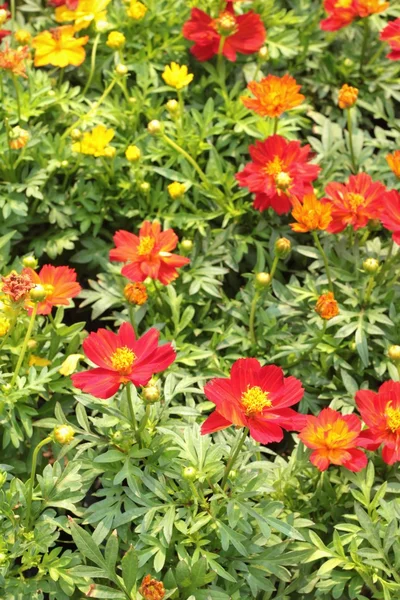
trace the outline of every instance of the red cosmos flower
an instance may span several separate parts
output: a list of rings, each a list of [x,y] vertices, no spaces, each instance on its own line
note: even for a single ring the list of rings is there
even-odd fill
[[[233,2],[228,2],[224,10],[214,19],[206,13],[196,7],[191,10],[191,18],[183,25],[183,37],[195,43],[190,52],[200,61],[207,61],[219,52],[222,36],[224,39],[222,53],[228,60],[235,61],[237,53],[252,54],[258,51],[262,46],[266,38],[266,31],[259,15],[251,11],[241,15],[234,15]]]
[[[83,341],[83,349],[87,357],[98,367],[87,371],[74,374],[71,378],[74,386],[98,398],[107,399],[117,392],[121,384],[125,384],[130,381],[137,386],[145,386],[154,374],[164,370],[174,362],[176,354],[170,343],[158,347],[159,333],[158,329],[152,328],[137,340],[132,325],[126,322],[120,326],[118,333],[114,333],[105,329],[99,329],[96,333],[92,333]]]
[[[385,41],[390,45],[391,51],[387,56],[388,59],[393,60],[400,60],[400,17],[389,23],[381,32],[380,36],[380,40]]]
[[[177,269],[189,263],[190,259],[171,253],[178,243],[178,238],[172,229],[161,232],[160,223],[145,221],[140,230],[138,236],[123,230],[118,231],[114,236],[115,248],[110,251],[110,261],[129,262],[122,269],[121,274],[134,282],[142,282],[148,277],[159,281],[166,286],[178,277]]]
[[[308,163],[310,151],[310,145],[302,147],[299,141],[289,141],[280,135],[272,135],[263,142],[257,141],[254,146],[250,146],[249,150],[252,161],[235,177],[241,187],[248,187],[250,191],[255,193],[254,207],[261,211],[271,207],[279,214],[288,213],[292,208],[292,200],[293,195],[300,200],[306,195],[313,192],[311,182],[316,179],[320,171],[320,166]]]
[[[255,440],[265,444],[282,441],[283,435],[282,429],[291,430],[298,430],[305,424],[305,416],[298,413],[289,407],[299,402],[303,396],[304,392],[300,381],[293,377],[284,378],[282,369],[274,365],[261,366],[257,359],[250,358],[236,360],[232,367],[229,378],[217,378],[212,380],[205,385],[204,390],[206,397],[216,405],[216,409],[204,422],[201,430],[202,434],[208,434],[228,427],[232,425],[249,428],[250,434]]]
[[[328,31],[334,31],[342,28],[348,25],[357,18],[365,18],[373,14],[383,12],[389,6],[389,2],[385,2],[381,0],[324,0],[324,8],[328,14],[328,18],[320,22],[321,29]]]
[[[299,437],[306,446],[315,450],[310,457],[311,462],[321,471],[325,471],[330,464],[341,465],[354,472],[359,471],[367,465],[367,456],[356,446],[363,446],[360,436],[361,428],[361,421],[355,414],[344,415],[330,408],[324,408],[317,417],[307,414],[307,423],[303,430],[299,433]]]
[[[11,30],[3,29],[5,30],[0,29],[0,42],[5,37],[11,35]],[[9,11],[8,10],[8,4],[6,3],[2,3],[4,4],[0,4],[0,10],[4,10],[7,11],[7,19],[9,19],[11,15]]]
[[[65,266],[56,267],[51,265],[44,265],[41,269],[39,273],[30,268],[23,269],[22,273],[28,275],[33,283],[42,285],[45,289],[47,294],[46,299],[38,303],[37,314],[42,315],[46,315],[51,313],[53,306],[68,306],[70,299],[78,295],[82,288],[76,280],[76,274],[75,270]],[[27,299],[25,305],[28,309],[29,315],[32,311],[33,303]]]
[[[380,218],[382,223],[385,228],[393,232],[393,239],[396,244],[400,245],[400,194],[397,190],[392,190],[387,193],[385,197],[384,207],[381,213]]]
[[[383,443],[382,458],[387,464],[391,465],[400,460],[400,382],[388,381],[381,385],[377,393],[369,390],[362,390],[357,392],[355,398],[357,406],[368,429],[363,431],[361,435],[364,439],[364,444],[367,449],[375,450]]]
[[[322,198],[321,202],[331,204],[332,210],[332,220],[327,230],[329,233],[338,233],[344,230],[348,225],[352,226],[355,230],[365,227],[370,219],[380,218],[380,215],[383,208],[383,198],[387,191],[385,186],[379,182],[373,182],[370,176],[365,173],[350,176],[348,183],[344,184],[335,182],[328,184],[325,190],[326,197]]]

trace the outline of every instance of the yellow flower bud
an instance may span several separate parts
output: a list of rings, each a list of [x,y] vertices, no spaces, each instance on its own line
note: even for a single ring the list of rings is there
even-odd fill
[[[129,146],[128,146],[125,152],[126,159],[130,162],[136,162],[140,160],[141,156],[141,152],[139,148],[135,145],[131,145]]]
[[[175,115],[180,112],[178,111],[180,110],[179,103],[174,99],[170,99],[166,104],[166,108],[168,112],[172,115]]]
[[[156,135],[160,133],[162,129],[162,126],[159,120],[153,120],[149,122],[147,127],[148,131],[151,135]]]
[[[119,64],[115,67],[115,71],[119,76],[123,76],[127,75],[128,71],[127,65]]]
[[[398,345],[391,345],[388,350],[388,356],[392,361],[396,362],[400,361],[400,346]]]
[[[30,32],[26,30],[20,29],[15,32],[14,36],[17,43],[24,45],[29,44],[30,40],[31,42],[31,37],[32,37]]]
[[[104,149],[104,156],[107,158],[114,158],[116,154],[116,148],[112,146],[109,146]]]
[[[74,140],[79,140],[82,136],[83,135],[82,131],[77,128],[74,128],[71,132],[71,138]]]
[[[47,293],[45,287],[40,284],[36,284],[35,287],[31,289],[29,293],[30,299],[34,302],[40,302],[46,299]]]
[[[379,269],[379,261],[374,258],[367,258],[363,263],[363,269],[367,272],[371,274],[372,274],[376,273]]]
[[[182,475],[185,480],[190,481],[194,481],[197,477],[198,474],[197,471],[194,467],[185,467],[182,472]]]
[[[38,263],[37,259],[33,256],[27,256],[22,259],[23,266],[29,268],[36,269],[38,265]]]
[[[186,189],[184,184],[178,182],[174,182],[168,185],[168,190],[169,194],[172,199],[177,199],[181,197],[185,194]]]
[[[348,109],[355,105],[356,101],[357,101],[358,95],[359,90],[357,88],[349,86],[348,84],[344,84],[339,92],[338,99],[338,104],[341,109]]]
[[[131,0],[129,7],[127,11],[128,16],[135,20],[139,20],[143,19],[147,11],[147,7],[141,2],[137,0]]]
[[[259,59],[263,60],[267,60],[269,57],[269,52],[267,46],[263,46],[259,49],[258,54]]]
[[[64,445],[69,443],[74,437],[74,429],[69,425],[66,424],[55,427],[53,434],[54,440],[60,444]]]
[[[265,272],[261,272],[256,274],[256,285],[260,287],[267,287],[270,285],[271,279],[270,274]]]
[[[58,372],[64,376],[69,376],[75,372],[80,360],[85,358],[83,354],[71,354],[64,360]]]
[[[185,252],[190,252],[193,248],[193,244],[192,240],[186,239],[184,240],[182,240],[181,245],[180,244],[182,250]]]
[[[150,191],[150,184],[147,182],[142,182],[139,187],[142,192],[146,193]]]
[[[107,31],[111,26],[109,22],[105,20],[98,20],[95,25],[96,29],[99,33],[103,33]]]
[[[106,43],[107,46],[114,49],[118,49],[122,47],[125,43],[126,39],[123,33],[117,31],[113,31],[109,33]]]
[[[279,238],[275,243],[275,255],[282,259],[287,258],[291,251],[291,241],[286,238]]]
[[[142,391],[142,396],[145,402],[149,404],[153,403],[158,401],[160,397],[160,392],[157,386],[155,385],[149,385],[145,387],[144,387]]]

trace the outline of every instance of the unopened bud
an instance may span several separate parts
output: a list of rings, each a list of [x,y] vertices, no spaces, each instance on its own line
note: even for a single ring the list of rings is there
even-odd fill
[[[388,350],[388,356],[391,360],[395,362],[400,361],[400,346],[398,345],[391,345]]]
[[[256,285],[260,287],[267,287],[269,286],[271,282],[271,278],[269,273],[263,272],[261,272],[256,274]]]
[[[38,263],[37,259],[33,256],[27,256],[22,259],[23,266],[27,268],[37,269]]]
[[[183,478],[189,481],[193,481],[196,479],[198,474],[196,469],[193,467],[187,467],[183,469],[182,474]]]
[[[275,241],[275,255],[283,259],[287,258],[291,251],[291,243],[289,239],[285,238],[281,238]]]
[[[186,239],[184,240],[182,240],[181,245],[180,244],[182,250],[185,252],[190,252],[193,248],[193,244],[192,240]]]
[[[269,52],[267,46],[263,46],[259,49],[258,54],[259,59],[263,60],[267,60],[269,57]]]
[[[118,75],[123,76],[127,75],[128,71],[127,65],[119,64],[115,67],[115,71]]]
[[[150,184],[147,182],[142,182],[139,187],[142,192],[146,193],[150,191]]]
[[[363,263],[363,269],[367,272],[371,274],[372,274],[376,273],[379,269],[379,261],[373,258],[367,258]]]
[[[45,287],[40,284],[36,284],[35,287],[31,289],[29,293],[30,299],[34,302],[40,302],[46,299],[47,293]]]
[[[129,146],[128,146],[125,152],[126,159],[130,162],[136,162],[140,160],[141,156],[141,152],[139,148],[135,145],[131,145]]]
[[[0,8],[0,25],[2,25],[6,22],[8,18],[8,14],[6,10],[2,8],[1,10]]]
[[[95,25],[96,29],[99,33],[102,33],[106,31],[111,27],[109,22],[105,20],[98,20]]]
[[[73,130],[72,128],[71,135],[70,133],[72,139],[75,140],[79,140],[82,136],[82,132],[78,128],[74,128]]]
[[[74,437],[74,429],[69,425],[66,424],[55,427],[53,434],[55,442],[56,440],[60,444],[64,445],[70,442]]]
[[[166,108],[168,112],[172,115],[175,115],[180,112],[178,111],[180,110],[179,103],[174,99],[170,99],[166,104]]]
[[[112,146],[109,146],[104,149],[104,156],[108,158],[114,158],[116,154],[116,148]]]
[[[162,126],[159,120],[153,120],[149,122],[147,127],[148,131],[151,135],[156,135],[160,133],[162,129]]]
[[[160,397],[160,392],[157,386],[155,385],[149,385],[145,387],[144,387],[142,391],[142,396],[145,402],[149,404],[154,403],[158,401]]]

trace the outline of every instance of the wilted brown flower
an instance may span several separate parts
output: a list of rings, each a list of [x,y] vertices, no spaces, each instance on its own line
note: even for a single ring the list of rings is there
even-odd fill
[[[2,292],[6,294],[11,298],[13,302],[18,302],[26,298],[26,297],[30,291],[34,286],[34,284],[28,275],[24,274],[19,274],[15,271],[13,271],[8,275],[1,278],[3,284],[2,288]]]
[[[151,575],[146,575],[143,579],[139,591],[145,600],[162,600],[165,595],[165,589],[163,583],[155,579],[151,578]]]

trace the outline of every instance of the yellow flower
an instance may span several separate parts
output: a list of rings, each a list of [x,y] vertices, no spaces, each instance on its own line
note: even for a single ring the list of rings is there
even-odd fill
[[[132,145],[128,146],[125,152],[126,159],[130,162],[137,162],[141,157],[141,152],[139,148],[135,145]]]
[[[47,366],[51,364],[51,361],[45,358],[35,355],[32,354],[29,359],[29,366],[36,366],[43,367]]]
[[[109,33],[106,44],[109,47],[114,49],[118,49],[122,47],[125,43],[126,39],[123,33],[117,31],[113,31]]]
[[[32,41],[32,45],[35,49],[35,54],[34,65],[37,67],[51,65],[62,68],[69,65],[78,66],[85,60],[86,54],[83,47],[87,42],[89,37],[74,38],[75,28],[71,25],[56,28],[39,33]]]
[[[108,129],[102,125],[97,125],[92,131],[84,133],[81,139],[72,145],[72,150],[83,154],[92,155],[96,157],[105,156],[109,153],[108,146],[109,142],[113,139],[115,133],[113,129]]]
[[[127,11],[128,16],[135,20],[139,20],[143,19],[148,9],[147,8],[143,3],[137,0],[131,0],[129,7]]]
[[[166,83],[168,85],[178,90],[183,88],[190,84],[193,79],[193,74],[188,74],[188,69],[186,65],[181,66],[174,62],[171,62],[171,64],[166,66],[162,75],[162,77]]]
[[[25,44],[29,44],[31,40],[31,33],[26,30],[20,29],[15,32],[14,36],[17,43],[25,45]]]
[[[8,332],[10,328],[10,320],[6,317],[2,315],[0,315],[0,337],[4,337]]]
[[[175,181],[169,185],[168,186],[168,192],[172,199],[176,199],[182,197],[185,193],[186,189],[184,184]]]
[[[65,376],[69,376],[75,372],[79,363],[79,360],[83,359],[85,355],[79,354],[72,354],[65,359],[61,366],[59,370],[59,373]]]
[[[107,12],[106,10],[107,6],[111,0],[79,0],[76,10],[69,10],[66,5],[59,6],[55,12],[55,17],[57,22],[63,22],[74,21],[76,31],[89,27],[92,21],[98,22],[99,21],[105,21],[107,16]]]

